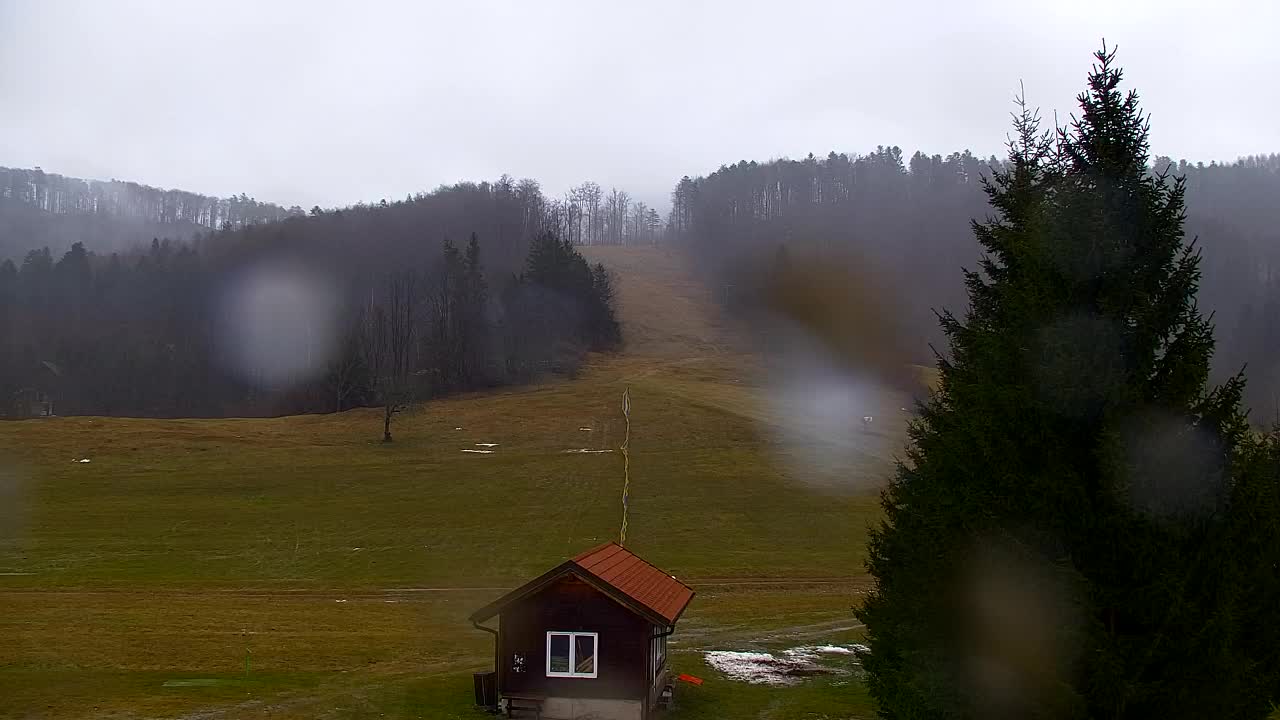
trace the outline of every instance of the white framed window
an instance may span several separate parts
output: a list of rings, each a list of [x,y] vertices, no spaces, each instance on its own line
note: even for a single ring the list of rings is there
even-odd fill
[[[598,650],[598,633],[548,631],[547,636],[546,659],[546,677],[594,678],[598,676],[599,655]]]
[[[659,635],[650,641],[649,656],[649,678],[657,679],[663,668],[667,666],[667,635]]]
[[[651,679],[656,679],[665,666],[667,654],[667,636],[663,635],[651,638],[650,659],[650,675]]]

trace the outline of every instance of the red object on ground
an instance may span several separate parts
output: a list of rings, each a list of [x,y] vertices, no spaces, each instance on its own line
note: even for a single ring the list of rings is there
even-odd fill
[[[684,674],[679,674],[676,679],[696,685],[702,685],[704,681],[701,679],[690,675]]]

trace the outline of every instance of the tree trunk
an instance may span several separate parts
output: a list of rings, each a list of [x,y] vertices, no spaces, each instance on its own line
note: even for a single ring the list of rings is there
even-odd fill
[[[390,429],[391,422],[393,415],[393,407],[389,405],[385,407],[384,418],[384,430],[383,443],[389,443],[393,441],[392,435]]]

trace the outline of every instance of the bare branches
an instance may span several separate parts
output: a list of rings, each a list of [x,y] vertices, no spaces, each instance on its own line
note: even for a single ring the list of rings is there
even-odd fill
[[[418,273],[412,270],[405,270],[387,275],[380,300],[375,287],[369,308],[365,310],[361,343],[364,363],[369,372],[371,388],[384,410],[384,442],[392,442],[391,423],[394,415],[407,408],[414,396],[414,377],[415,343],[421,284]]]

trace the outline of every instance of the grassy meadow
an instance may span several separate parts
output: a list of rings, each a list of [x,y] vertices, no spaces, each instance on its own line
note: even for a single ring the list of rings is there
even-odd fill
[[[784,420],[768,402],[764,371],[714,315],[704,289],[687,275],[679,257],[659,249],[606,248],[590,253],[617,271],[627,351],[593,358],[575,378],[430,402],[395,420],[396,443],[382,445],[377,410],[270,419],[184,420],[57,418],[0,424],[0,718],[482,718],[471,708],[471,672],[492,666],[492,640],[464,620],[471,610],[578,551],[618,536],[622,471],[620,454],[565,451],[617,449],[625,435],[619,395],[628,387],[632,396],[630,548],[689,583],[699,592],[673,639],[674,667],[706,679],[702,687],[678,687],[675,719],[869,717],[870,704],[857,681],[838,674],[781,690],[728,681],[703,663],[701,650],[782,648],[801,643],[851,642],[860,636],[850,611],[867,582],[862,568],[866,527],[877,519],[877,491],[904,439],[906,398],[877,390],[864,413],[877,416],[874,432],[830,439],[814,426],[812,444],[779,443],[775,431]],[[841,459],[831,474],[850,482],[813,481],[797,461],[810,452]]]

